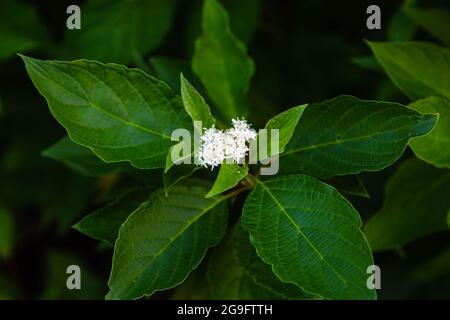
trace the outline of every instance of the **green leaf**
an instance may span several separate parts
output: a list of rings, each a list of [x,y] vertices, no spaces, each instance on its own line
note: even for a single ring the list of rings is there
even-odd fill
[[[429,260],[419,265],[414,265],[414,267],[410,273],[411,280],[413,280],[415,285],[422,284],[428,286],[435,281],[439,281],[440,278],[448,278],[449,273],[450,257],[450,250],[448,249],[433,255]],[[447,293],[444,294],[447,296]]]
[[[390,165],[401,156],[410,138],[425,134],[431,130],[435,124],[438,115],[422,115],[397,103],[360,100],[350,96],[341,96],[321,103],[312,104],[307,107],[302,116],[292,138],[285,151],[280,157],[280,171],[287,173],[304,173],[322,178],[327,178],[337,175],[355,174],[364,171],[378,171]]]
[[[275,299],[272,293],[259,285],[248,275],[243,267],[242,267],[233,253],[233,238],[228,235],[219,247],[215,248],[208,260],[207,276],[209,287],[210,299],[217,300],[239,300],[262,299]]]
[[[226,202],[224,197],[205,199],[207,189],[197,185],[189,186],[185,185],[172,188],[166,197],[163,190],[155,191],[147,202],[134,212],[120,228],[119,237],[116,242],[110,279],[109,283],[110,291],[107,296],[108,299],[133,299],[152,294],[154,291],[169,289],[183,282],[187,276],[200,263],[208,248],[217,245],[225,232],[228,214]]]
[[[202,134],[203,127],[209,128],[214,126],[216,120],[211,114],[209,107],[201,95],[188,81],[181,73],[180,78],[182,100],[186,111],[190,116],[193,122],[197,121],[201,121],[202,123],[200,127],[194,125],[194,129],[199,136]],[[172,159],[172,149],[170,149],[167,155],[165,171],[163,176],[164,182],[164,187],[166,191],[182,179],[191,175],[200,168],[195,165],[191,165],[181,164],[172,169],[174,163],[174,159]],[[192,161],[194,157],[194,152],[191,148],[189,153],[184,155],[179,161],[188,158]],[[184,140],[175,145],[171,148],[177,148],[178,146],[182,146],[185,142]]]
[[[405,13],[410,17],[420,26],[430,33],[433,36],[444,44],[450,47],[450,11],[442,8],[435,8],[423,9],[415,8],[411,6],[406,6],[404,9]]]
[[[90,148],[105,162],[130,161],[133,166],[146,169],[164,167],[167,153],[172,144],[171,133],[176,128],[192,128],[188,115],[184,112],[181,100],[166,84],[136,69],[129,69],[119,65],[80,60],[72,62],[44,61],[22,56],[31,79],[41,94],[46,98],[53,116],[65,127],[74,142]]]
[[[57,184],[53,192],[47,195],[41,199],[44,210],[45,219],[49,222],[58,221],[58,232],[65,233],[70,226],[79,219],[80,214],[82,214],[87,206],[93,190],[93,183],[91,178],[66,170],[62,173],[64,177],[62,181],[56,178],[49,181]],[[45,187],[45,184],[41,181],[40,188]],[[49,191],[44,189],[46,193]]]
[[[243,232],[246,237],[245,242],[241,244],[235,234],[235,229],[227,235],[221,245],[214,249],[208,260],[207,271],[207,277],[209,288],[210,298],[216,300],[243,300],[260,299],[264,300],[269,299],[302,299],[310,297],[295,285],[281,282],[272,272],[270,266],[264,264],[258,256],[254,253],[254,249],[249,242],[248,235],[244,230]],[[248,269],[238,260],[238,255],[241,255],[245,263],[252,268]],[[256,275],[263,282],[258,282],[256,277],[249,271],[264,273]],[[237,248],[241,245],[245,247]]]
[[[423,114],[428,113],[439,113],[439,120],[433,130],[428,135],[412,139],[409,144],[418,158],[419,158],[438,167],[445,167],[450,168],[450,103],[444,99],[436,97],[431,97],[413,102],[409,107]]]
[[[247,44],[251,41],[260,21],[261,11],[261,0],[248,0],[244,1],[238,0],[221,0],[220,2],[228,13],[229,14],[230,26],[231,31],[238,39]],[[191,5],[186,13],[187,17],[183,26],[186,29],[184,41],[183,40],[188,57],[193,55],[195,45],[195,41],[201,34],[201,23],[202,7],[204,0],[191,1]]]
[[[25,52],[36,48],[45,45],[48,39],[45,28],[39,20],[39,17],[36,11],[32,7],[13,0],[2,0],[0,4],[0,36],[1,40],[0,53],[0,60],[9,58],[18,52]]]
[[[25,36],[18,34],[13,31],[0,30],[0,34],[2,41],[2,46],[0,46],[0,60],[6,59],[12,56],[18,52],[25,52],[37,47],[37,42]]]
[[[356,57],[352,57],[351,60],[352,63],[358,66],[371,71],[382,72],[383,72],[383,70],[377,60],[372,56],[358,56]]]
[[[171,25],[175,12],[175,0],[144,0],[138,1],[98,0],[96,1],[88,1],[87,5],[82,8],[82,25],[80,30],[67,30],[64,42],[67,59],[82,58],[126,64],[142,59],[143,55],[160,45]]]
[[[174,289],[174,293],[170,297],[171,300],[208,300],[210,295],[209,291],[208,282],[206,278],[206,269],[202,263],[198,268],[191,272],[185,281],[180,285]]]
[[[43,151],[42,155],[51,159],[65,163],[69,167],[80,173],[91,176],[98,176],[108,174],[114,172],[118,172],[129,171],[131,168],[128,163],[105,163],[90,150],[90,149],[75,143],[69,138],[69,137],[65,136]]]
[[[181,93],[180,73],[182,73],[187,77],[192,80],[196,80],[191,69],[190,61],[181,59],[177,59],[164,57],[153,57],[149,59],[150,66],[151,65],[157,74],[157,78],[167,83],[173,90],[179,94]],[[193,81],[193,85],[197,88],[200,83],[198,81]]]
[[[193,121],[202,121],[202,128],[211,128],[215,124],[215,120],[211,113],[209,107],[206,103],[204,99],[192,85],[188,81],[181,73],[180,77],[181,87],[181,94],[184,106],[187,112],[190,116]]]
[[[13,220],[9,211],[2,207],[0,207],[0,261],[4,259],[8,259],[12,251],[14,239],[15,232],[14,227]]]
[[[274,272],[282,281],[294,283],[306,291],[330,299],[376,299],[376,291],[368,289],[366,284],[367,278],[366,268],[374,263],[368,244],[361,231],[361,219],[350,203],[333,188],[311,177],[302,175],[291,175],[274,178],[263,182],[259,180],[256,187],[250,194],[244,205],[242,222],[244,227],[250,234],[250,239],[263,261],[271,265]]]
[[[195,171],[202,169],[202,167],[192,164],[182,164],[178,165],[171,166],[169,171],[163,173],[163,184],[166,195],[171,187],[175,186],[178,183],[184,179],[191,176]]]
[[[414,100],[431,96],[438,96],[450,99],[450,50],[431,44],[419,42],[368,42],[375,56],[386,72],[395,84],[409,97]]]
[[[386,185],[384,207],[368,221],[364,228],[364,232],[371,246],[372,250],[379,251],[399,248],[413,240],[447,228],[447,217],[450,207],[450,171],[436,168],[416,159],[411,159],[402,164]]]
[[[276,155],[272,152],[270,129],[279,129],[279,153],[282,153],[287,145],[291,139],[299,120],[307,106],[307,104],[291,108],[279,114],[271,119],[266,123],[265,127],[268,131],[267,141],[268,147],[267,146],[268,155]]]
[[[345,176],[337,176],[333,177],[325,182],[333,186],[338,190],[343,193],[355,196],[357,196],[369,199],[370,197],[366,188],[364,184],[359,175],[349,175]]]
[[[218,176],[213,186],[206,196],[208,198],[215,196],[232,188],[236,186],[241,180],[247,176],[248,172],[248,166],[246,165],[241,166],[235,163],[231,164],[221,164]]]
[[[237,38],[245,43],[249,43],[252,37],[258,26],[260,18],[261,6],[261,0],[248,0],[244,1],[238,0],[222,0],[221,2],[229,14],[230,18],[230,26],[233,33]]]
[[[85,216],[85,217],[73,226],[78,231],[88,236],[105,242],[114,245],[119,233],[119,228],[132,213],[143,203],[147,201],[151,193],[151,189],[147,188],[134,188],[127,191],[119,197],[113,202],[98,210]]]
[[[290,283],[283,282],[274,274],[270,265],[263,262],[257,254],[255,248],[250,244],[249,235],[242,227],[240,223],[235,227],[234,240],[234,249],[237,259],[243,268],[245,273],[258,285],[263,289],[270,291],[273,294],[274,298],[281,299],[310,299],[315,297],[308,294],[303,291],[297,286]]]
[[[412,40],[416,32],[417,27],[410,17],[400,8],[392,17],[389,23],[387,34],[388,41],[407,41]]]
[[[227,123],[232,118],[244,115],[247,111],[246,101],[246,97],[250,82],[254,72],[254,65],[246,50],[245,45],[241,42],[231,33],[229,23],[228,14],[217,0],[205,0],[203,9],[202,24],[203,33],[196,41],[195,51],[193,56],[192,65],[193,70],[202,82],[208,94],[217,107],[220,114]]]

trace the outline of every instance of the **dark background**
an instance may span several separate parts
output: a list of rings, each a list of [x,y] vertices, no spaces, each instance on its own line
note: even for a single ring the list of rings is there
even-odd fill
[[[104,298],[113,250],[99,245],[98,241],[87,238],[69,227],[81,217],[105,203],[110,195],[102,195],[102,186],[109,183],[107,179],[94,179],[79,176],[61,164],[41,156],[40,152],[64,135],[64,131],[50,115],[44,99],[37,94],[18,56],[0,62],[0,95],[4,106],[3,115],[0,119],[0,204],[13,212],[15,241],[12,256],[0,262],[0,293],[3,287],[5,298]],[[257,127],[262,127],[267,119],[283,110],[296,105],[321,101],[342,94],[350,94],[363,99],[381,99],[407,103],[407,99],[392,84],[383,73],[363,68],[352,62],[352,58],[369,55],[370,51],[363,39],[388,41],[392,19],[401,5],[401,1],[384,1],[264,0],[261,6],[257,28],[247,41],[249,53],[255,59],[256,73],[250,90],[251,122]],[[382,289],[379,293],[379,298],[450,298],[450,270],[435,270],[429,274],[425,262],[449,246],[450,237],[447,233],[439,233],[408,245],[402,251],[375,254],[375,262],[382,267]],[[177,6],[177,13],[169,33],[162,44],[145,57],[162,56],[175,58],[190,59],[194,39],[199,27],[201,1],[180,0]],[[69,4],[79,4],[83,10],[83,1],[66,1],[37,0],[22,2],[35,8],[46,28],[53,45],[26,53],[30,56],[51,59],[60,59],[59,49],[65,32],[66,9]],[[395,170],[395,165],[379,173],[362,174],[362,179],[371,195],[371,199],[350,198],[365,219],[381,207],[385,181]],[[69,263],[82,265],[85,290],[70,293],[65,287],[65,268]],[[379,4],[382,14],[382,30],[368,30],[366,26],[366,7],[371,4]],[[433,41],[422,31],[416,30],[414,40]],[[448,6],[448,1],[423,1],[424,5]],[[155,294],[155,299],[170,297],[170,292]],[[411,154],[409,149],[402,158],[408,158]]]

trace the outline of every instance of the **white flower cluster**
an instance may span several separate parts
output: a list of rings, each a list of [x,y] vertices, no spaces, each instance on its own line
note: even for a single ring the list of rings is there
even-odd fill
[[[247,143],[251,140],[256,139],[256,131],[252,129],[245,119],[232,119],[233,127],[224,131],[217,129],[213,126],[212,128],[208,128],[201,137],[202,144],[196,152],[196,156],[198,160],[198,164],[207,167],[208,165],[212,167],[212,169],[227,160],[231,160],[237,163],[248,154],[249,148]]]

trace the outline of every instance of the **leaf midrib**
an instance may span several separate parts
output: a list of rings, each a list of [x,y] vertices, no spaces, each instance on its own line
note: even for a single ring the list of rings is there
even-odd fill
[[[171,140],[171,137],[164,134],[142,126],[137,124],[138,123],[131,122],[110,112],[105,109],[98,106],[86,97],[81,96],[75,92],[67,88],[58,82],[45,75],[51,81],[64,90],[77,97],[82,100],[86,101],[92,108],[107,115],[112,118],[127,125],[131,126],[135,128],[161,137],[165,139]],[[81,85],[77,79],[70,75],[67,71],[57,68],[56,69],[60,72],[62,72],[69,75],[71,79],[73,79],[80,87],[84,89]],[[101,80],[90,72],[86,70],[84,70],[99,81],[104,83],[108,88],[112,89],[108,86]],[[66,63],[66,65],[77,67],[79,69],[81,67],[75,64]],[[137,89],[133,86],[132,87],[138,92],[139,96],[140,94]],[[148,105],[148,102],[144,100],[147,105]],[[60,102],[55,99],[58,103]]]
[[[386,134],[386,133],[391,131],[395,132],[398,131],[398,127],[397,129],[388,130],[384,131],[357,137],[338,140],[334,140],[326,142],[319,144],[314,144],[303,147],[298,148],[289,150],[284,152],[285,153],[280,154],[280,157],[299,152],[301,152],[309,150],[318,149],[332,145],[339,145],[339,144],[351,142],[365,139],[369,138],[373,138],[379,135],[381,135]]]
[[[220,197],[220,198],[207,207],[203,210],[191,220],[189,220],[185,227],[179,230],[179,232],[172,238],[155,254],[148,256],[141,256],[138,258],[152,257],[152,259],[147,263],[145,265],[141,270],[137,272],[135,276],[129,278],[129,282],[135,282],[149,266],[151,264],[171,245],[190,227],[202,217],[207,212],[211,210],[215,207],[220,203],[226,199],[226,197]],[[120,270],[116,277],[116,278],[120,275]],[[125,270],[127,268],[122,268],[121,271]]]
[[[121,122],[122,122],[127,125],[131,126],[135,128],[161,137],[165,139],[171,140],[172,139],[168,136],[162,133],[153,130],[142,126],[136,123],[128,121],[98,106],[92,102],[88,101],[89,105],[94,109],[96,110],[104,113],[110,117]]]
[[[280,209],[284,215],[288,218],[289,222],[294,226],[297,231],[314,251],[319,257],[336,275],[343,283],[345,286],[349,287],[349,285],[347,281],[336,271],[334,267],[330,265],[320,252],[309,239],[301,230],[299,227],[286,211],[283,206],[278,200],[275,196],[270,190],[261,180],[257,179],[257,183],[261,185],[261,186],[271,197],[276,204]]]

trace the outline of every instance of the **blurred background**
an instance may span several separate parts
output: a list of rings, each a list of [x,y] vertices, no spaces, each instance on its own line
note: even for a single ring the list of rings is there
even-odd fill
[[[70,226],[85,215],[103,206],[129,186],[148,184],[159,187],[162,173],[157,170],[136,174],[90,174],[44,156],[41,152],[65,135],[65,131],[50,114],[44,98],[39,95],[28,77],[17,51],[36,58],[67,60],[85,58],[134,66],[164,80],[177,91],[179,70],[190,74],[190,62],[196,37],[200,34],[201,0],[103,1],[0,0],[0,299],[103,299],[106,293],[113,249],[81,234]],[[398,91],[373,59],[364,39],[386,41],[411,39],[436,42],[401,10],[404,1],[326,0],[221,0],[229,14],[233,33],[246,44],[257,68],[250,90],[250,122],[260,129],[270,117],[290,107],[305,103],[318,102],[342,94],[350,94],[362,99],[376,99],[408,103],[408,99]],[[382,267],[382,289],[378,294],[381,299],[450,298],[450,234],[448,230],[413,242],[399,251],[375,254],[375,262]],[[362,174],[361,178],[371,198],[350,197],[364,220],[382,207],[385,183],[400,162],[379,173]],[[83,289],[70,291],[66,288],[66,266],[76,264],[82,267]],[[367,30],[366,25],[366,8],[371,4],[380,5],[382,18],[381,30]],[[66,29],[67,7],[75,3],[81,7],[81,30]],[[124,2],[143,7],[142,16],[129,15],[123,8]],[[449,1],[414,1],[422,7],[435,6],[450,8]],[[145,33],[122,27],[130,20],[148,26]],[[155,294],[154,299],[171,298],[173,291]],[[413,154],[407,149],[402,159],[410,158]]]

